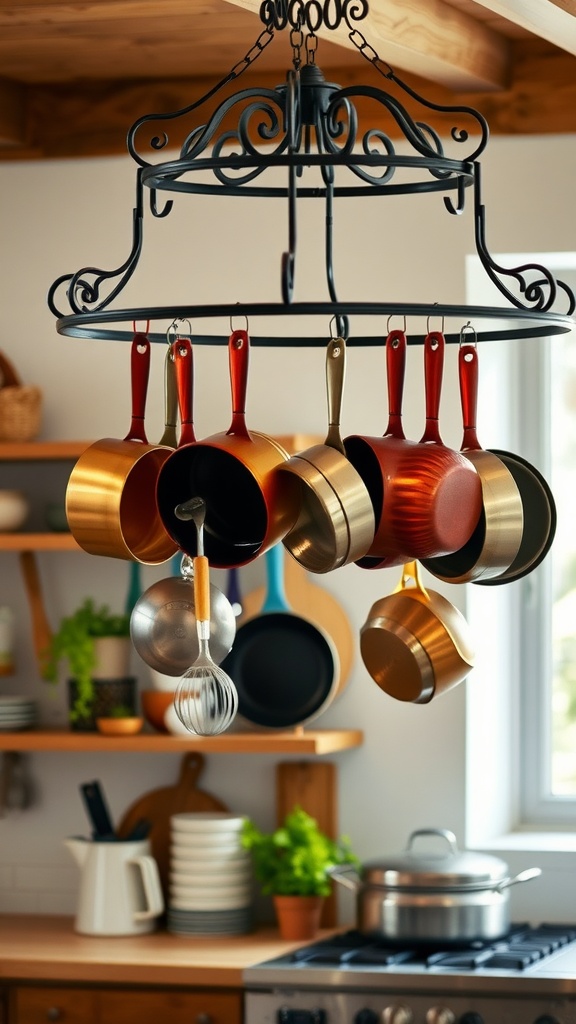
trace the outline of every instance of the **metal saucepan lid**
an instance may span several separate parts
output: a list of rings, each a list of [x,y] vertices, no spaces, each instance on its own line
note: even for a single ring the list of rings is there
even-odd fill
[[[420,829],[410,835],[406,849],[402,854],[368,862],[363,865],[362,876],[364,885],[371,885],[395,889],[425,889],[474,890],[495,887],[510,874],[508,866],[502,859],[484,853],[459,850],[454,833],[445,829]],[[435,837],[444,841],[441,848],[434,844],[433,849],[426,845],[421,853],[413,849],[414,841],[421,837]]]

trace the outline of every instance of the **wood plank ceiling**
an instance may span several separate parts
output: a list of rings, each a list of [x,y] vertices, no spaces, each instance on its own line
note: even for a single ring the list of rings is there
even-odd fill
[[[0,0],[0,159],[33,159],[125,153],[127,129],[141,114],[177,110],[197,99],[243,58],[261,32],[257,0]],[[360,26],[367,40],[396,73],[428,99],[440,103],[463,103],[477,108],[487,117],[492,133],[576,133],[576,0],[370,0],[370,15]],[[345,85],[365,81],[370,70],[343,32],[320,40],[317,61],[332,81]],[[286,32],[279,33],[257,60],[258,83],[272,87],[283,81],[292,54]]]

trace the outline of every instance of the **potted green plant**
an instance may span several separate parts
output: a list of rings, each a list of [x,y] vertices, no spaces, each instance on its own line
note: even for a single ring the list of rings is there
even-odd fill
[[[299,940],[313,937],[319,925],[323,901],[331,892],[332,884],[329,872],[332,867],[344,863],[359,864],[358,858],[354,855],[347,836],[334,841],[320,829],[316,820],[297,805],[285,818],[283,823],[271,833],[262,832],[249,818],[243,823],[242,844],[251,853],[255,877],[264,895],[272,895],[281,935],[284,939]]]
[[[130,634],[130,615],[126,613],[116,614],[106,604],[98,605],[92,598],[86,598],[73,614],[62,619],[59,628],[52,636],[46,659],[43,675],[47,681],[57,682],[60,663],[64,661],[68,662],[72,695],[69,715],[71,724],[78,726],[82,721],[91,728],[96,714],[107,713],[110,707],[126,705],[134,715],[133,699],[125,688],[113,687],[107,699],[107,709],[95,709],[96,681],[109,681],[117,684],[128,680],[131,647]]]

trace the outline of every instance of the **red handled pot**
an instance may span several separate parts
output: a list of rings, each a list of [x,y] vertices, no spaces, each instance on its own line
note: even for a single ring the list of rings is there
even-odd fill
[[[273,438],[261,433],[250,433],[245,422],[245,406],[249,353],[249,340],[247,331],[232,332],[229,342],[229,355],[233,416],[229,430],[180,447],[166,461],[158,478],[157,499],[162,520],[169,534],[183,551],[192,556],[196,555],[196,530],[186,511],[186,503],[195,496],[202,497],[206,505],[205,552],[211,566],[226,568],[246,564],[282,538],[296,519],[297,508],[286,484],[275,470],[288,459],[288,453]]]
[[[456,550],[469,539],[481,513],[481,486],[474,466],[461,454],[444,445],[439,434],[438,419],[444,358],[444,338],[440,332],[429,333],[425,341],[426,427],[420,442],[406,441],[401,424],[401,407],[405,362],[406,340],[402,331],[392,331],[386,342],[389,403],[389,420],[387,432],[382,438],[351,436],[344,441],[347,455],[364,480],[373,500],[377,525],[374,540],[365,558],[357,562],[362,568],[381,568]]]
[[[499,458],[509,470],[515,481],[521,495],[524,517],[524,523],[521,542],[517,555],[509,567],[503,573],[488,579],[484,578],[473,580],[474,583],[485,585],[497,585],[518,580],[534,570],[543,560],[550,549],[555,535],[557,520],[555,501],[548,483],[539,471],[530,463],[519,455],[496,449],[492,449],[493,454]]]
[[[171,455],[171,448],[147,443],[144,425],[145,406],[150,366],[150,343],[146,335],[135,333],[131,349],[132,417],[129,431],[124,439],[105,438],[89,446],[76,462],[69,479],[66,495],[66,513],[71,532],[80,546],[91,554],[136,560],[150,565],[164,562],[177,551],[176,545],[167,532],[161,519],[155,501],[156,482],[161,469]]]
[[[461,451],[475,468],[482,487],[482,513],[470,538],[460,549],[445,557],[422,560],[427,569],[437,577],[448,582],[460,583],[496,577],[508,569],[518,554],[523,537],[524,515],[521,495],[513,475],[503,460],[493,453],[482,449],[477,437],[476,421],[478,383],[478,356],[476,344],[461,343],[459,351],[459,372],[464,431]]]

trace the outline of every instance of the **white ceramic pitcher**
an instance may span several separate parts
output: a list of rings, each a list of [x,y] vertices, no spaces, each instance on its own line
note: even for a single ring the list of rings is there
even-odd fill
[[[95,841],[79,838],[71,838],[64,841],[81,870],[80,885],[75,930],[83,934],[108,936],[135,935],[153,931],[164,908],[164,903],[157,863],[151,855],[149,840],[127,841]]]

